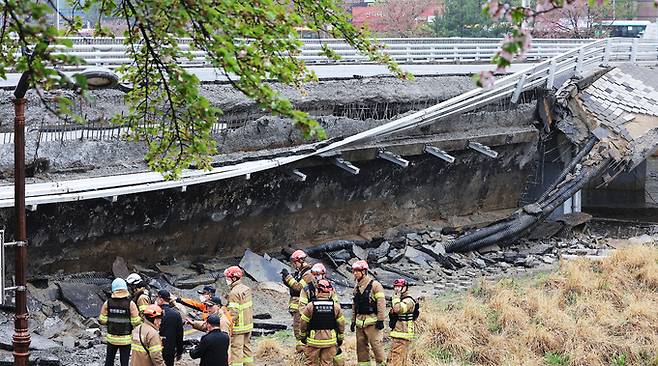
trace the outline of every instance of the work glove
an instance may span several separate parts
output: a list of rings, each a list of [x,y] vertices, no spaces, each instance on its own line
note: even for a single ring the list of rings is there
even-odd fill
[[[337,346],[340,347],[341,347],[343,343],[343,339],[338,339],[337,342]]]
[[[375,325],[377,330],[383,330],[384,328],[384,322],[382,320],[378,320]]]
[[[350,327],[351,332],[355,332],[356,326],[355,322],[354,324],[353,322]]]
[[[289,275],[289,271],[287,269],[283,268],[280,273],[282,277],[282,281],[285,282],[285,280],[288,276]]]

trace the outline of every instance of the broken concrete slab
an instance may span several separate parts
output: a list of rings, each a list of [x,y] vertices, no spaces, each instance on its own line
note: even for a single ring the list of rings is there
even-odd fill
[[[119,257],[116,257],[112,265],[112,272],[115,278],[122,278],[124,279],[128,277],[128,276],[131,272],[128,270],[126,262],[123,257],[117,256]]]
[[[530,255],[541,256],[552,252],[553,250],[553,246],[548,244],[543,243],[541,244],[535,245],[527,249],[524,249],[519,252],[522,255]]]
[[[446,255],[446,253],[444,245],[440,243],[435,243],[437,244],[431,245],[426,244],[417,247],[418,250],[426,254],[433,260],[437,260]]]
[[[246,250],[244,255],[239,265],[248,275],[258,282],[281,282],[281,277],[280,273],[282,269],[286,268],[289,272],[293,272],[291,268],[275,258],[268,260],[250,250]]]
[[[58,284],[63,300],[72,305],[79,314],[87,318],[98,317],[104,300],[100,295],[102,292],[102,288],[96,285],[80,283],[59,282]]]
[[[567,226],[573,228],[584,224],[588,222],[592,219],[592,215],[584,212],[573,212],[575,213],[564,214],[555,220],[561,222]]]
[[[343,249],[342,250],[335,252],[329,253],[330,257],[339,264],[347,263],[346,262],[353,257],[352,256],[347,250]]]
[[[133,266],[132,264],[133,271],[147,276],[150,277],[154,277],[160,274],[161,273],[157,270],[153,268],[142,266],[143,265],[134,264]]]
[[[354,244],[352,247],[352,252],[356,258],[360,259],[361,260],[367,260],[368,258],[368,252],[367,250],[362,248],[361,246]]]
[[[409,233],[405,235],[408,241],[414,242],[419,244],[423,242],[423,240],[421,236],[419,234],[415,233]]]
[[[30,333],[30,343],[29,350],[43,351],[62,347],[61,345],[47,338],[35,333]],[[0,326],[0,349],[11,351],[13,350],[13,344],[12,340],[13,332],[13,324],[6,323],[1,325]]]
[[[435,260],[433,256],[413,247],[409,246],[405,249],[405,257],[411,260],[415,258],[421,257],[426,262],[436,261]]]
[[[207,274],[198,275],[182,278],[176,279],[172,285],[177,288],[184,289],[192,289],[200,285],[213,284],[218,278],[217,276],[209,273],[205,273]]]
[[[51,352],[47,351],[31,351],[30,354],[29,366],[61,366],[61,361],[57,356]],[[4,351],[0,351],[0,366],[14,366],[13,354],[12,352]]]
[[[254,322],[254,328],[269,330],[276,330],[274,331],[284,330],[288,329],[288,325],[274,322]]]
[[[376,248],[370,251],[368,256],[368,260],[372,262],[377,262],[383,259],[385,260],[389,251],[391,247],[391,246],[388,241],[384,241]]]
[[[388,271],[389,272],[396,273],[401,276],[399,277],[405,278],[409,278],[417,282],[420,281],[420,278],[416,276],[416,275],[409,272],[406,272],[397,268],[393,266],[387,265],[381,265],[381,269]]]
[[[566,225],[562,222],[550,221],[546,221],[541,223],[534,228],[527,237],[527,239],[532,240],[541,240],[550,238],[554,236],[560,232]]]
[[[259,291],[271,291],[283,294],[285,294],[289,292],[289,290],[286,286],[279,282],[261,282],[257,284],[256,289]]]
[[[372,272],[375,277],[384,287],[388,289],[392,289],[394,281],[399,278],[403,278],[408,281],[411,286],[415,285],[415,280],[410,277],[402,275],[401,274],[388,271],[381,268],[375,268]]]
[[[481,254],[493,253],[497,252],[501,250],[500,246],[496,245],[497,244],[494,244],[478,249],[478,252]]]
[[[391,249],[388,254],[387,257],[388,261],[392,263],[398,262],[400,260],[404,257],[404,252],[403,250],[395,249]]]

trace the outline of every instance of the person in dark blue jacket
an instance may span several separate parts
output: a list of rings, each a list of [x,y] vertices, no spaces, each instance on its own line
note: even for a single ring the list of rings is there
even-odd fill
[[[216,315],[213,314],[208,317],[206,321],[206,326],[207,334],[202,337],[198,346],[197,346],[189,352],[192,359],[200,359],[200,366],[228,366],[228,354],[230,338],[228,334],[220,330],[220,318]]]
[[[180,313],[175,309],[170,306],[171,296],[167,290],[160,290],[156,299],[156,304],[163,309],[164,313],[159,330],[159,333],[162,339],[163,349],[162,353],[166,366],[173,366],[175,361],[180,359],[184,351],[183,344],[183,322]]]

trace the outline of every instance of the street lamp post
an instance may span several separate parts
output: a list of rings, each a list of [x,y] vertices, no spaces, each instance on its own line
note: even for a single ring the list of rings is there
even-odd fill
[[[16,252],[15,257],[15,307],[14,334],[12,338],[14,361],[14,366],[28,366],[29,356],[30,335],[28,325],[27,292],[26,282],[27,262],[27,240],[25,198],[25,105],[26,101],[25,96],[30,86],[31,73],[27,71],[22,74],[14,92],[14,109],[15,113],[14,126],[14,141],[15,211],[16,228],[15,239]],[[86,69],[81,74],[87,78],[87,85],[89,89],[103,89],[116,87],[119,78],[112,71],[100,68]],[[59,74],[65,79],[70,81],[68,75]]]
[[[16,313],[14,327],[13,344],[14,366],[27,366],[29,357],[30,334],[28,328],[27,296],[26,279],[27,245],[25,201],[25,116],[25,95],[29,86],[30,72],[23,72],[14,92],[14,109],[15,113],[14,126],[14,163],[15,213],[16,227],[15,240],[16,244],[15,265],[15,279],[16,283],[15,296]]]

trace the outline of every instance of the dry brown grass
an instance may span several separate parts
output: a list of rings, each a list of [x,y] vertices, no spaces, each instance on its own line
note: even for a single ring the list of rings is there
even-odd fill
[[[410,352],[411,364],[415,366],[446,365],[570,365],[605,366],[639,365],[658,366],[658,248],[637,246],[615,252],[610,258],[601,262],[582,260],[561,263],[558,271],[544,278],[527,283],[506,279],[494,284],[484,283],[475,288],[468,294],[448,302],[440,300],[424,303],[418,325],[418,335]],[[260,342],[258,355],[283,361],[282,366],[302,366],[301,358],[285,353],[275,343]],[[347,365],[356,365],[354,336],[348,335],[344,347],[347,357]]]
[[[446,310],[440,303],[429,303],[424,306],[425,311],[419,325],[420,333],[413,352],[414,364],[425,365],[453,362],[482,365],[658,365],[658,249],[651,247],[632,247],[615,253],[607,260],[600,262],[581,260],[561,263],[559,270],[544,279],[533,284],[521,285],[515,281],[503,280],[496,284],[482,284],[459,303]]]

